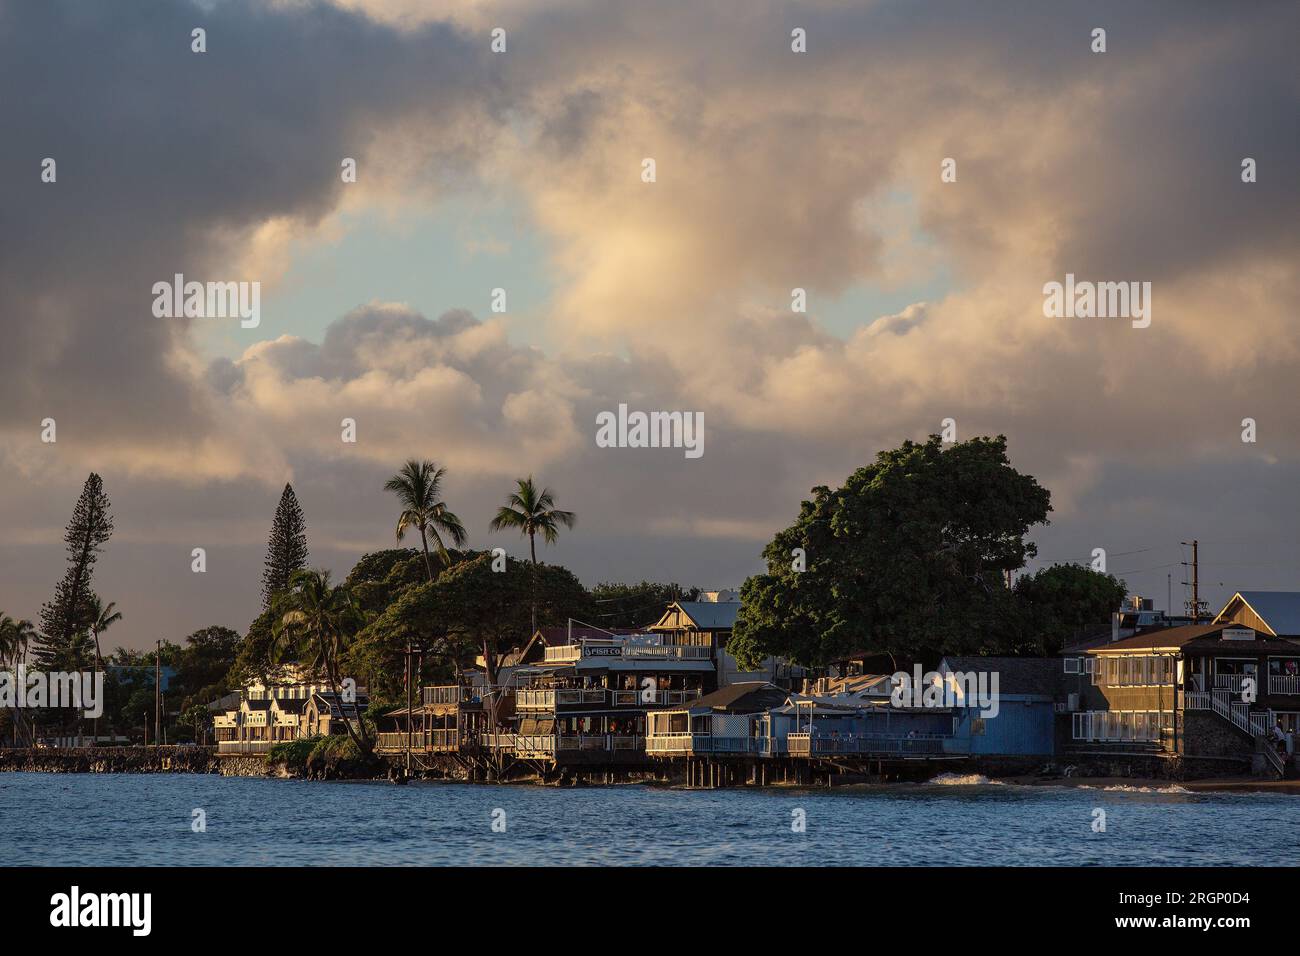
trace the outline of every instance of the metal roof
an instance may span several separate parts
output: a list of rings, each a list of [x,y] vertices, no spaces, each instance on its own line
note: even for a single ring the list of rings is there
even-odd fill
[[[1013,695],[1035,695],[1055,697],[1058,691],[1062,666],[1058,658],[1043,658],[996,656],[945,656],[941,662],[940,669],[954,672],[969,673],[998,673],[998,693]]]
[[[1234,600],[1239,597],[1266,623],[1276,636],[1300,636],[1300,591],[1240,591],[1235,593],[1233,599],[1228,602],[1215,620],[1217,624]]]
[[[677,606],[702,630],[729,629],[733,627],[741,605],[740,602],[675,602]]]

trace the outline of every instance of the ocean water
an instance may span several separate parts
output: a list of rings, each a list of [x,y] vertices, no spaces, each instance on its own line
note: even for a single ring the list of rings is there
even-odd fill
[[[781,865],[1295,865],[1300,862],[1300,796],[1271,793],[1189,793],[1174,785],[1085,789],[990,783],[982,778],[945,776],[929,784],[802,790],[789,789],[692,791],[643,786],[559,789],[534,786],[475,786],[453,783],[330,783],[192,775],[68,775],[0,773],[0,833],[6,865]],[[196,810],[201,810],[207,830],[195,833]],[[1105,832],[1094,832],[1099,810],[1104,813]]]

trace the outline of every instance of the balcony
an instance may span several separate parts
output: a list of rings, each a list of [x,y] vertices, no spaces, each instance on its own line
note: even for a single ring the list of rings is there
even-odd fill
[[[1269,675],[1268,680],[1268,694],[1273,695],[1300,695],[1300,676]]]
[[[586,659],[616,658],[624,660],[671,661],[701,660],[706,661],[711,659],[712,648],[707,646],[637,644],[622,642],[584,640],[577,644],[544,648],[544,663],[574,663]]]
[[[1256,687],[1258,691],[1258,678],[1253,674],[1215,674],[1213,688],[1217,690],[1228,690],[1235,694],[1241,694],[1245,680],[1250,679],[1256,681]]]
[[[444,705],[457,705],[472,702],[476,696],[474,688],[468,686],[454,685],[442,685],[438,686],[430,686],[422,688],[422,702],[425,706]]]
[[[701,734],[682,733],[678,734],[657,735],[646,738],[646,754],[665,756],[703,754],[733,754],[766,753],[770,752],[767,738],[744,737],[724,737]]]
[[[644,738],[639,736],[592,734],[562,736],[553,735],[515,735],[513,748],[516,756],[523,758],[550,758],[561,753],[600,752],[634,752],[643,750]]]
[[[610,691],[612,707],[638,707],[642,708],[683,705],[701,697],[701,692],[698,688],[690,690],[663,690],[650,692],[634,690],[616,690]]]
[[[890,736],[811,736],[807,733],[793,733],[786,736],[786,750],[792,756],[813,756],[843,754],[943,754],[945,737],[940,735],[926,735],[910,737]]]
[[[219,741],[218,746],[218,754],[267,754],[275,744],[283,741]]]
[[[460,739],[460,731],[453,729],[434,729],[414,732],[409,736],[411,751],[428,752],[454,752],[459,749]],[[378,733],[377,749],[382,752],[405,752],[408,746],[408,735],[406,731]]]
[[[590,706],[605,706],[609,691],[603,688],[577,688],[531,689],[523,688],[516,691],[515,706],[517,711],[554,712],[556,708]]]

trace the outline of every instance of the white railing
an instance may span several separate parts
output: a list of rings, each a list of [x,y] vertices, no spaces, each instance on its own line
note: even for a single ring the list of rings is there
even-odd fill
[[[460,732],[453,728],[438,728],[410,733],[409,745],[412,750],[422,751],[433,750],[455,750],[459,748]],[[408,744],[408,733],[404,731],[378,733],[377,749],[387,751],[406,751]]]
[[[1273,769],[1279,779],[1285,779],[1285,764],[1284,759],[1270,743],[1266,741],[1262,749],[1267,762]]]
[[[634,751],[643,749],[643,737],[631,735],[585,734],[568,736],[551,734],[541,735],[520,735],[513,735],[511,747],[517,756],[528,758],[551,757],[557,753],[590,752]]]
[[[610,692],[612,706],[640,706],[644,707],[680,705],[696,699],[701,696],[701,691],[697,689],[691,690],[661,690],[648,693],[636,690],[614,690]]]
[[[1270,675],[1268,679],[1268,690],[1269,694],[1286,695],[1300,695],[1300,676]]]
[[[719,737],[697,734],[672,734],[646,738],[646,753],[668,754],[673,753],[726,753],[730,754],[766,752],[766,738],[742,737]]]
[[[518,735],[511,733],[499,733],[495,734],[481,733],[478,739],[480,747],[487,749],[508,750],[515,749]]]
[[[274,745],[284,741],[219,741],[218,746],[218,754],[261,754],[269,752]]]
[[[1211,709],[1249,735],[1256,736],[1268,733],[1271,728],[1272,711],[1251,713],[1249,703],[1233,699],[1234,692],[1225,688],[1216,688],[1211,695]]]
[[[585,659],[611,657],[627,659],[674,660],[710,660],[712,648],[708,646],[641,644],[611,641],[583,639],[580,643],[544,648],[544,659],[545,663],[570,663]]]
[[[475,697],[474,689],[468,686],[454,685],[441,685],[437,686],[429,686],[422,688],[422,702],[426,705],[442,705],[457,704],[471,701]]]
[[[1225,689],[1238,694],[1242,691],[1245,679],[1254,679],[1254,675],[1236,674],[1216,674],[1214,677],[1214,688],[1216,691]]]
[[[1209,692],[1197,691],[1184,691],[1183,696],[1184,708],[1188,710],[1207,710],[1211,709],[1211,698]]]
[[[553,711],[556,707],[592,705],[604,705],[607,699],[607,690],[603,688],[579,688],[527,689],[522,688],[516,691],[516,710]]]

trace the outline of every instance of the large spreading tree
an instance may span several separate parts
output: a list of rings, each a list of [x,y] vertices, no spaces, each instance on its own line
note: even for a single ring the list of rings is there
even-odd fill
[[[744,665],[752,666],[772,654],[806,665],[822,665],[860,651],[913,660],[933,660],[945,653],[981,654],[1004,650],[1017,639],[1016,607],[1005,577],[1036,555],[1036,547],[1024,537],[1032,526],[1045,522],[1051,509],[1049,493],[1033,477],[1016,472],[1007,458],[1005,437],[983,437],[945,447],[937,435],[922,443],[905,442],[901,447],[879,453],[874,463],[859,469],[839,488],[815,487],[794,524],[779,532],[763,552],[768,570],[747,580],[742,589],[742,605],[729,648]]]
[[[571,617],[587,620],[592,608],[590,596],[577,577],[563,567],[541,564],[536,569],[512,559],[497,559],[488,552],[458,562],[442,572],[435,581],[407,589],[359,635],[352,654],[356,667],[378,683],[402,673],[402,659],[407,643],[429,650],[431,659],[440,659],[460,671],[482,656],[488,684],[495,684],[502,656],[513,647],[523,645],[531,636],[532,599],[535,595],[538,625],[562,625]]]
[[[263,610],[269,609],[278,594],[288,590],[294,573],[307,567],[309,553],[307,544],[304,514],[291,485],[286,483],[274,516],[268,544],[262,583]]]

